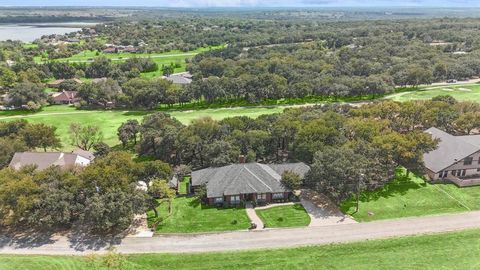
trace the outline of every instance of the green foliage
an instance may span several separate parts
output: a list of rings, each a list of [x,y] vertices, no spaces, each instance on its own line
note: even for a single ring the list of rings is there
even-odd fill
[[[78,123],[71,123],[69,130],[71,140],[71,144],[79,148],[87,151],[91,149],[95,145],[101,142],[103,138],[103,134],[100,130],[98,126],[89,125],[83,126]]]
[[[282,177],[281,180],[284,185],[289,188],[293,190],[300,189],[303,183],[303,179],[297,174],[293,172],[289,171],[285,171],[281,176]]]

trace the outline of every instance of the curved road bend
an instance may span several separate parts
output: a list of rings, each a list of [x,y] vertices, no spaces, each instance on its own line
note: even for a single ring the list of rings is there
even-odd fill
[[[118,251],[124,253],[175,253],[244,250],[248,250],[264,248],[279,248],[347,242],[413,235],[454,231],[476,228],[480,228],[480,211],[470,212],[437,216],[419,217],[361,223],[336,225],[320,227],[312,227],[285,229],[275,229],[250,232],[244,231],[208,234],[188,235],[174,235],[149,238],[125,238],[115,245]],[[0,254],[34,254],[57,255],[84,255],[95,251],[104,252],[108,245],[99,245],[99,239],[72,241],[65,237],[59,237],[53,241],[45,241],[40,244],[30,239],[15,240],[5,237],[0,237]]]

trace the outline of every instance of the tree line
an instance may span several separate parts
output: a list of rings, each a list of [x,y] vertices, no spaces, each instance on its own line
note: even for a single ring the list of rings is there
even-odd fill
[[[0,219],[5,226],[22,225],[30,227],[68,227],[79,222],[86,224],[99,233],[126,229],[135,215],[156,207],[160,203],[168,203],[174,196],[167,182],[174,173],[171,168],[175,166],[177,175],[187,175],[190,170],[214,166],[220,166],[238,162],[239,156],[245,156],[248,162],[278,163],[289,161],[303,161],[312,167],[302,184],[290,175],[281,176],[286,182],[295,187],[301,185],[323,193],[338,203],[361,191],[377,189],[394,179],[396,169],[400,166],[420,175],[424,174],[423,155],[436,148],[438,141],[422,131],[434,126],[456,135],[472,134],[480,129],[480,105],[472,102],[459,102],[449,96],[440,96],[431,100],[406,102],[382,101],[358,107],[336,104],[286,109],[283,113],[261,116],[255,119],[247,117],[231,117],[218,121],[207,117],[194,120],[187,126],[165,113],[159,112],[145,116],[142,121],[128,120],[118,128],[118,136],[125,150],[134,150],[144,162],[134,162],[130,153],[114,151],[107,147],[98,147],[95,160],[89,167],[63,170],[51,168],[42,173],[29,166],[18,171],[7,168],[0,170]],[[54,129],[21,121],[1,123],[2,161],[5,167],[14,151],[58,146]],[[82,127],[71,126],[72,139],[76,134],[82,137]],[[138,182],[146,183],[144,189],[138,189]],[[51,213],[63,213],[53,217]]]

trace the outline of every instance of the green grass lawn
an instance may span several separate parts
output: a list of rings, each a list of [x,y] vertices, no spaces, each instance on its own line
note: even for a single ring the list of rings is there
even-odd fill
[[[470,230],[466,231],[380,240],[322,246],[269,250],[242,251],[218,253],[177,254],[151,254],[123,256],[123,267],[117,269],[129,270],[166,269],[307,269],[354,269],[358,270],[387,269],[478,269],[480,265],[478,254],[480,250],[480,230]],[[34,256],[0,255],[0,269],[5,270],[33,269],[38,270],[51,270],[55,269],[70,270],[76,270],[93,269],[104,270],[108,269],[101,258],[70,256]]]
[[[480,210],[480,186],[459,188],[452,184],[433,184],[426,183],[420,178],[410,174],[410,177],[406,177],[404,171],[399,170],[396,179],[379,190],[362,194],[358,213],[353,214],[354,218],[359,221],[371,221],[375,220],[428,215],[459,212],[474,210]],[[346,213],[354,213],[356,202],[353,198],[342,203],[340,208]]]
[[[73,107],[64,105],[57,105],[43,108],[40,112],[14,111],[0,111],[0,121],[9,121],[19,119],[25,119],[30,122],[35,123],[43,123],[57,127],[57,131],[66,150],[70,150],[74,148],[70,143],[68,131],[71,123],[76,122],[83,124],[98,125],[104,134],[104,142],[112,146],[119,144],[117,136],[117,128],[124,122],[129,119],[136,119],[140,121],[144,116],[153,112],[137,111],[101,110],[78,110]],[[209,116],[216,120],[220,120],[227,117],[244,116],[255,118],[263,114],[269,114],[282,112],[287,106],[280,106],[278,107],[234,108],[208,109],[185,111],[171,111],[167,112],[183,123],[188,124],[194,119]]]
[[[183,195],[187,194],[187,188],[189,183],[189,179],[191,178],[187,177],[184,177],[179,183],[178,192]]]
[[[443,95],[449,95],[460,101],[471,101],[480,102],[480,84],[464,84],[462,85],[456,85],[434,86],[424,86],[415,91],[403,92],[387,96],[386,98],[401,102],[415,100],[425,100],[430,99],[436,96]]]
[[[202,204],[196,197],[180,197],[173,200],[172,214],[168,217],[168,203],[162,203],[158,209],[160,217],[164,219],[156,228],[156,233],[191,233],[202,232],[239,230],[248,229],[250,222],[247,216],[245,208],[218,208]],[[147,212],[149,224],[154,223],[154,216],[153,211]]]
[[[308,214],[304,208],[301,204],[293,204],[295,205],[276,206],[271,208],[263,209],[256,210],[256,212],[261,219],[268,228],[283,227],[295,227],[308,226],[310,222],[310,218]]]

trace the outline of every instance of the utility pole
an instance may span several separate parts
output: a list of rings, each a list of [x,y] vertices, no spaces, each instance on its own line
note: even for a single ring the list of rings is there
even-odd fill
[[[358,212],[359,210],[359,203],[360,193],[360,189],[361,181],[364,179],[365,175],[366,174],[361,173],[359,179],[358,177],[357,185],[356,194],[357,192],[356,197],[356,209],[354,213],[354,214]]]

